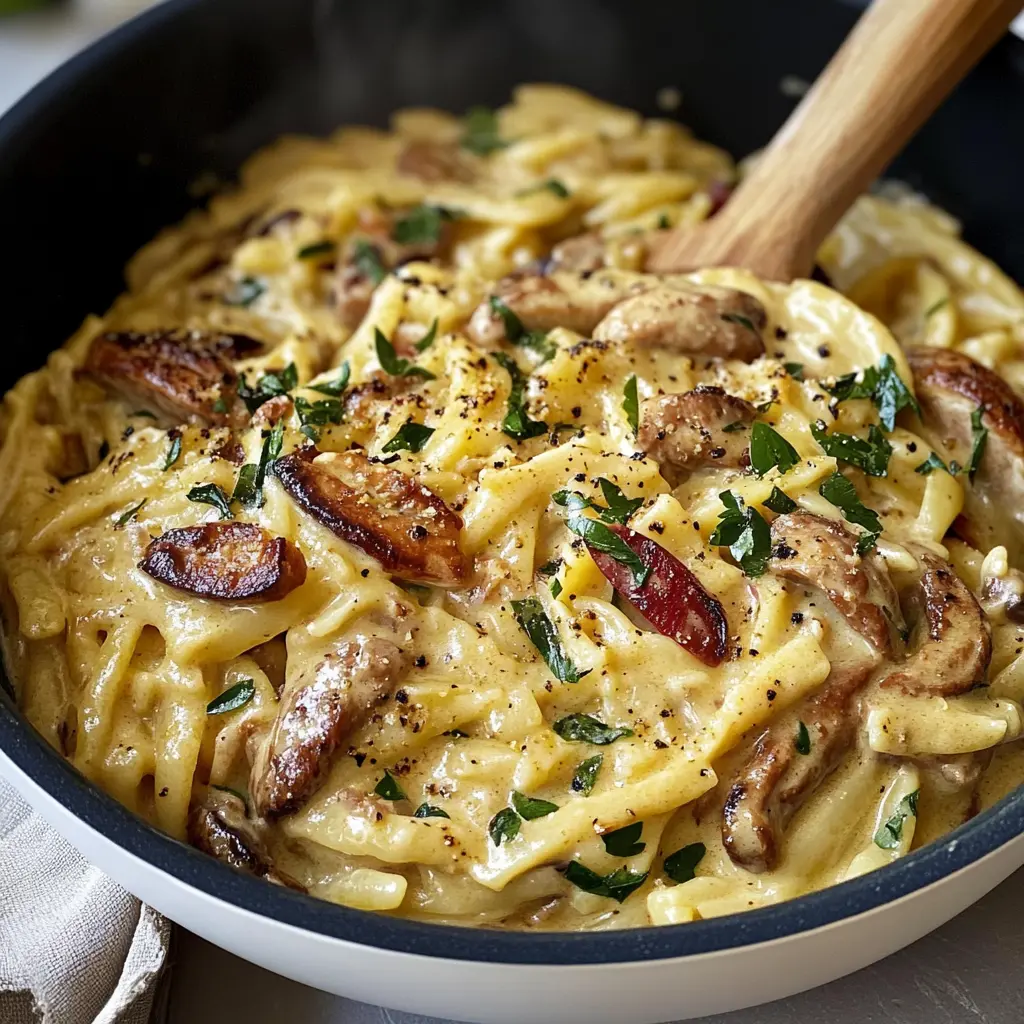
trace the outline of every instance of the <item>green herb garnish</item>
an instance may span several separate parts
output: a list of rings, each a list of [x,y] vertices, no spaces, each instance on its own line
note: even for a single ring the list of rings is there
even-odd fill
[[[695,877],[695,869],[706,853],[706,846],[701,841],[686,845],[674,853],[665,857],[663,868],[670,879],[679,883],[685,883]]]
[[[219,511],[221,519],[229,519],[232,515],[228,496],[219,485],[211,483],[194,486],[187,494],[187,499],[194,502],[211,505]]]
[[[125,510],[116,520],[114,524],[115,528],[121,528],[136,517],[138,513],[146,503],[148,499],[144,498],[134,505]]]
[[[642,885],[650,872],[640,874],[621,868],[605,876],[601,876],[574,859],[562,872],[566,879],[584,891],[613,899],[621,903],[638,888]]]
[[[890,432],[894,429],[896,416],[902,409],[908,407],[920,416],[918,403],[899,375],[892,357],[887,354],[882,357],[878,366],[866,368],[858,381],[857,374],[848,374],[841,377],[832,385],[825,389],[840,401],[857,398],[867,398],[872,400],[878,409],[883,426]]]
[[[301,247],[297,252],[296,257],[302,260],[311,259],[315,259],[322,256],[334,253],[336,248],[336,243],[328,240],[324,240]]]
[[[237,282],[231,291],[222,296],[222,300],[225,305],[247,308],[266,291],[266,286],[256,278],[246,276]]]
[[[908,817],[917,816],[919,790],[915,790],[901,800],[895,812],[876,832],[874,836],[874,841],[877,846],[883,849],[894,849],[898,847],[902,839],[904,824]]]
[[[582,510],[589,507],[595,507],[593,502],[578,493],[563,490],[553,494],[553,500],[567,509],[570,513],[566,520],[566,525],[569,530],[584,539],[588,546],[609,556],[629,568],[633,575],[634,586],[638,588],[645,585],[650,575],[651,570],[622,538],[601,521],[582,514]],[[612,517],[612,521],[618,522],[617,516],[623,513],[630,514],[639,506],[634,504],[639,499],[625,499],[627,506],[622,506],[616,511],[597,507],[604,517]],[[628,505],[634,506],[625,512]]]
[[[250,388],[244,376],[239,377],[237,391],[251,415],[269,399],[286,394],[298,386],[298,372],[293,362],[281,370],[263,372],[255,387]]]
[[[882,531],[882,525],[876,512],[862,503],[852,483],[840,473],[836,472],[824,481],[818,490],[821,495],[841,510],[845,519],[864,528],[866,532],[858,538],[857,549],[858,553],[863,556],[874,547],[877,540]]]
[[[438,319],[435,317],[428,331],[420,341],[416,342],[414,346],[418,352],[422,353],[430,348],[433,344],[436,338],[438,327]]]
[[[490,821],[488,827],[488,832],[495,846],[500,847],[502,841],[511,842],[519,833],[521,820],[518,814],[510,806],[498,811]]]
[[[585,760],[578,765],[574,773],[571,783],[571,788],[574,792],[578,792],[585,796],[589,795],[592,791],[603,763],[603,754],[597,754]]]
[[[759,421],[753,424],[750,443],[750,459],[751,467],[758,476],[762,476],[772,468],[778,466],[780,473],[784,474],[799,463],[800,457],[794,447],[768,424]]]
[[[242,678],[209,702],[206,708],[206,714],[211,715],[226,713],[240,708],[247,704],[255,696],[255,685],[252,678]]]
[[[279,423],[264,435],[259,464],[246,464],[240,468],[231,500],[238,500],[247,508],[254,509],[262,507],[265,501],[263,491],[266,476],[272,463],[280,456],[283,445],[284,424]]]
[[[543,817],[558,810],[558,805],[546,800],[531,798],[515,790],[512,795],[512,804],[516,812],[525,820],[532,820]]]
[[[350,377],[350,364],[346,361],[340,366],[336,379],[309,384],[308,388],[319,393],[333,397],[340,397],[349,383]]]
[[[548,340],[546,331],[527,331],[519,318],[508,306],[505,302],[496,296],[491,296],[488,301],[492,312],[499,317],[502,321],[507,340],[518,347],[529,348],[537,352],[545,359],[552,358],[557,350],[553,343]]]
[[[922,475],[927,475],[936,470],[942,470],[951,474],[951,470],[937,453],[933,451],[924,462],[915,467],[915,472]]]
[[[783,364],[788,375],[799,382],[803,382],[804,378],[804,364],[797,362],[787,362]]]
[[[402,244],[436,244],[440,239],[444,223],[455,219],[455,213],[441,206],[421,204],[411,210],[403,217],[397,220],[392,231],[392,237],[395,242]]]
[[[561,582],[556,577],[548,587],[553,598],[559,597],[563,589]]]
[[[434,432],[434,428],[416,423],[410,419],[400,427],[392,439],[382,447],[382,452],[391,453],[403,450],[408,450],[415,453],[421,450]]]
[[[601,837],[607,853],[613,856],[627,858],[641,853],[646,847],[646,843],[638,841],[642,832],[643,822],[635,822],[614,831],[602,833]]]
[[[559,198],[565,199],[569,198],[571,194],[568,188],[559,179],[551,178],[542,183],[519,190],[516,194],[516,197],[524,197],[545,191],[549,191]]]
[[[383,777],[379,780],[374,789],[374,793],[384,799],[391,801],[396,801],[408,799],[397,780],[385,769]]]
[[[450,815],[443,809],[424,802],[416,808],[412,817],[419,818],[440,817],[450,819]]]
[[[375,327],[375,347],[378,360],[383,370],[390,375],[397,376],[414,376],[429,380],[435,379],[435,375],[427,369],[413,364],[410,360],[398,357],[392,344],[379,329]]]
[[[826,433],[824,421],[818,421],[811,424],[811,433],[826,454],[861,469],[867,474],[878,477],[886,477],[890,457],[892,453],[892,447],[876,425],[871,424],[867,440],[840,432]]]
[[[511,380],[511,389],[509,394],[507,411],[502,423],[504,433],[516,440],[523,441],[547,433],[547,423],[530,419],[526,410],[523,394],[525,387],[525,380],[515,360],[502,353],[494,353],[494,359],[509,373]]]
[[[926,310],[924,314],[925,318],[929,318],[936,313],[949,304],[950,300],[949,295],[938,300]]]
[[[738,313],[728,312],[719,315],[721,320],[738,324],[745,327],[760,337],[760,334],[752,320],[748,317]]]
[[[511,602],[516,619],[556,678],[565,683],[577,683],[589,670],[581,673],[564,649],[560,636],[554,624],[545,612],[539,599],[533,597]]]
[[[460,142],[462,147],[480,156],[485,156],[496,150],[506,147],[509,143],[500,138],[496,112],[481,106],[470,108],[464,119],[465,130]]]
[[[381,283],[388,274],[383,264],[380,249],[364,239],[359,239],[354,242],[353,249],[353,262],[360,274],[369,280],[375,287]]]
[[[311,402],[301,396],[295,396],[294,401],[294,406],[300,420],[300,432],[315,442],[320,439],[320,428],[329,425],[336,425],[342,422],[344,411],[342,404],[339,399],[333,398],[322,399]]]
[[[568,507],[574,511],[584,508],[588,508],[597,512],[602,521],[625,525],[628,520],[643,504],[644,498],[627,499],[619,487],[604,477],[597,480],[607,504],[607,508],[578,493],[562,490],[554,493],[552,497],[555,503],[563,507]]]
[[[719,515],[719,522],[708,543],[717,546],[728,547],[731,555],[740,565],[747,576],[756,577],[765,573],[771,553],[771,539],[770,528],[762,516],[751,506],[747,506],[729,490],[718,494],[725,508]]]
[[[799,721],[795,745],[796,752],[802,755],[809,755],[811,748],[811,741],[808,729],[804,721]]]
[[[635,374],[629,378],[624,386],[622,408],[627,416],[627,420],[634,435],[637,435],[639,426],[639,406],[637,384],[637,378]]]
[[[971,413],[972,443],[972,449],[967,468],[969,478],[972,482],[978,469],[987,444],[988,431],[983,424],[984,406],[980,405]]]
[[[762,504],[770,510],[779,514],[783,514],[791,512],[797,509],[798,504],[776,486],[773,486],[772,492],[769,496]]]
[[[177,461],[180,456],[182,448],[182,435],[180,431],[176,430],[171,430],[168,435],[171,442],[162,467],[165,472],[171,468]]]
[[[574,713],[557,720],[551,727],[561,738],[571,742],[584,742],[596,745],[607,745],[620,738],[630,737],[634,735],[633,730],[625,727],[615,727],[609,726],[592,716],[580,713]]]

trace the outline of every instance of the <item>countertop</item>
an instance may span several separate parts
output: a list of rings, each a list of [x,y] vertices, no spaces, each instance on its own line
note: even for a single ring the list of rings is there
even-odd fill
[[[823,987],[767,1006],[703,1019],[703,1024],[968,1024],[1023,1024],[1024,1010],[1024,868],[980,902],[943,927],[907,949],[853,975]],[[309,1024],[429,1024],[430,1018],[402,1013],[330,996],[262,970],[179,928],[176,936],[169,1005],[169,1024],[191,1024],[215,1020],[220,1024],[275,1024],[287,1020]],[[149,5],[148,0],[78,0],[48,13],[0,20],[0,113],[49,70],[134,11]],[[1014,27],[1024,36],[1024,14]]]

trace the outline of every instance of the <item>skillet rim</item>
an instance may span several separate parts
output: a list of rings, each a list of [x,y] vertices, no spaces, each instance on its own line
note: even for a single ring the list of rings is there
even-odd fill
[[[779,904],[686,924],[586,933],[530,933],[421,922],[340,906],[237,872],[147,824],[93,784],[51,747],[12,704],[6,670],[0,667],[0,748],[13,764],[70,813],[124,851],[202,893],[252,913],[330,939],[338,939],[382,950],[440,959],[518,965],[630,964],[726,951],[785,938],[857,917],[918,891],[982,859],[1024,832],[1024,785],[946,836],[875,872]],[[204,0],[166,0],[110,32],[67,61],[25,94],[0,120],[0,154],[31,139],[31,125],[60,94],[94,72],[109,56],[126,50]],[[1024,43],[1011,41],[1024,55]]]

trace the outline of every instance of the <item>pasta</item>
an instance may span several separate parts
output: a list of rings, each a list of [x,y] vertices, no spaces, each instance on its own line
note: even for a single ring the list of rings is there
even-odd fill
[[[1024,450],[1024,359],[1024,294],[958,236],[958,224],[918,196],[890,189],[859,199],[818,257],[827,281],[768,282],[728,267],[657,279],[643,273],[645,253],[663,230],[711,217],[737,174],[729,157],[669,121],[648,120],[563,86],[529,85],[499,112],[399,111],[388,131],[347,127],[326,140],[287,138],[251,158],[238,185],[144,247],[127,268],[128,291],[7,393],[2,416],[0,539],[6,666],[26,718],[88,777],[142,817],[241,869],[351,907],[458,924],[574,930],[680,923],[770,904],[879,868],[958,824],[1018,784],[1024,694],[1022,536],[1014,502]]]

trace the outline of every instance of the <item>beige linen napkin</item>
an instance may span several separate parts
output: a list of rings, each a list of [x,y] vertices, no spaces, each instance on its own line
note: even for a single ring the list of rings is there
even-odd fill
[[[0,778],[0,1023],[5,1024],[149,1024],[162,1015],[162,980],[170,943],[170,923],[91,866],[31,809],[8,783]]]

